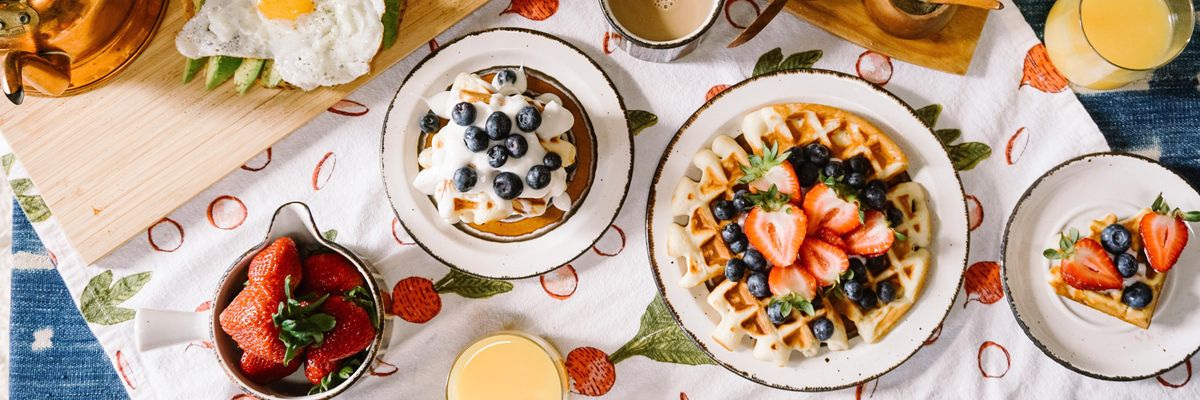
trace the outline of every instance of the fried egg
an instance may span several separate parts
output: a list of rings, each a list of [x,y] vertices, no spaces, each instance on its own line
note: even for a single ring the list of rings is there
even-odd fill
[[[369,72],[371,61],[379,49],[383,34],[381,18],[385,8],[383,0],[207,0],[192,19],[187,22],[176,38],[176,47],[181,54],[189,58],[228,56],[274,60],[274,68],[286,82],[305,90],[347,83]]]

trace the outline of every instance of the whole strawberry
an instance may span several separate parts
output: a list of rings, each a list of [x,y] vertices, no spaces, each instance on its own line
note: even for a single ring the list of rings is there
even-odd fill
[[[365,286],[364,279],[355,266],[344,257],[336,253],[320,253],[304,259],[302,272],[304,279],[301,285],[301,291],[306,293],[341,294],[360,286]]]
[[[285,364],[273,362],[265,359],[259,358],[248,352],[244,352],[240,360],[239,366],[242,372],[252,381],[261,384],[268,384],[279,380],[291,374],[297,370],[302,362],[299,358],[293,359],[290,364]]]
[[[281,282],[279,290],[265,285],[252,285],[245,287],[220,314],[219,319],[221,327],[239,346],[244,352],[273,363],[283,364],[286,352],[286,345],[279,340],[280,328],[275,324],[273,317],[284,298]]]
[[[330,296],[321,308],[321,312],[331,316],[337,321],[332,330],[326,333],[322,343],[309,349],[308,354],[308,362],[319,367],[323,370],[325,365],[335,365],[339,361],[347,358],[365,349],[374,341],[376,333],[375,326],[370,316],[365,309],[352,301],[341,296]],[[313,380],[315,376],[306,369],[306,375],[314,384],[319,383],[319,379]]]
[[[248,278],[250,285],[262,284],[275,288],[281,288],[287,276],[291,276],[291,288],[295,289],[300,284],[302,276],[302,270],[300,258],[295,242],[287,236],[279,238],[267,247],[260,251],[252,260],[249,267]]]

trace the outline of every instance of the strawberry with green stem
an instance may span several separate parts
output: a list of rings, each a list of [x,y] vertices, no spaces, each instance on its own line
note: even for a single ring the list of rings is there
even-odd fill
[[[393,288],[392,297],[391,312],[399,316],[406,321],[414,323],[425,323],[435,317],[440,311],[442,306],[440,294],[445,293],[454,293],[466,298],[476,299],[489,297],[511,291],[514,285],[505,281],[482,278],[451,269],[449,273],[435,283],[423,277],[414,276],[406,278],[396,283]]]
[[[714,364],[714,362],[694,344],[673,320],[662,300],[656,297],[648,306],[641,318],[639,330],[627,343],[610,355],[606,355],[604,351],[593,347],[583,347],[577,348],[568,353],[565,364],[575,392],[588,396],[602,396],[609,392],[617,379],[615,364],[635,356],[643,356],[655,361],[688,365]]]
[[[744,174],[737,183],[748,185],[752,192],[764,192],[775,186],[779,192],[787,195],[796,202],[801,201],[802,193],[797,174],[790,163],[785,162],[790,152],[778,153],[778,144],[774,143],[769,147],[764,147],[761,155],[753,154],[749,156],[749,165],[740,165],[741,170]]]
[[[351,357],[369,347],[376,337],[375,321],[370,317],[365,309],[352,300],[342,296],[329,296],[320,309],[322,313],[331,317],[336,323],[331,329],[324,333],[324,337],[308,350],[305,375],[313,384],[320,384],[323,379],[328,376],[329,371],[342,360]]]
[[[1172,209],[1166,202],[1160,193],[1150,208],[1152,212],[1144,215],[1139,223],[1140,234],[1149,264],[1157,272],[1167,272],[1175,265],[1187,244],[1189,237],[1187,222],[1200,222],[1200,211],[1194,211],[1184,212],[1177,208]]]
[[[1059,234],[1059,249],[1047,249],[1042,253],[1046,259],[1059,261],[1060,273],[1064,282],[1077,289],[1098,291],[1098,290],[1121,289],[1123,284],[1123,279],[1106,251],[1098,242],[1090,238],[1081,238],[1078,230],[1073,228],[1066,234]]]
[[[767,261],[777,267],[787,266],[794,263],[801,245],[806,236],[807,220],[802,210],[789,202],[789,195],[779,192],[778,187],[772,184],[768,190],[752,193],[748,197],[755,205],[746,218],[744,232],[751,245],[764,255]]]

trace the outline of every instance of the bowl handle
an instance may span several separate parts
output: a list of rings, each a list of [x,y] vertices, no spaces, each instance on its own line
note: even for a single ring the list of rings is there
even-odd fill
[[[137,309],[135,316],[135,332],[136,344],[138,351],[145,351],[192,341],[209,339],[210,334],[209,325],[211,311],[198,312],[148,309]]]

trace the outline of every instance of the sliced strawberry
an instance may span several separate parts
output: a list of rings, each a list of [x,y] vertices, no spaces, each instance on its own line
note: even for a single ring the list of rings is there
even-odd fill
[[[1178,260],[1188,241],[1189,233],[1186,224],[1183,219],[1172,215],[1164,215],[1156,213],[1148,213],[1141,218],[1140,225],[1140,235],[1144,245],[1147,258],[1151,267],[1158,272],[1165,272],[1170,270]]]
[[[1108,254],[1098,242],[1090,238],[1082,238],[1075,242],[1073,248],[1073,255],[1062,259],[1060,263],[1061,273],[1064,281],[1069,285],[1081,290],[1095,290],[1120,289],[1123,285],[1123,280]]]
[[[851,254],[867,256],[873,256],[885,253],[891,248],[895,238],[895,234],[891,229],[887,220],[883,213],[876,211],[868,211],[866,215],[865,224],[846,237],[846,248]]]
[[[847,249],[847,244],[844,239],[840,236],[834,233],[830,230],[826,228],[819,228],[815,236],[822,240],[834,246],[844,250]]]
[[[771,211],[767,210],[773,207],[757,206],[751,210],[744,224],[744,233],[753,247],[763,254],[766,260],[776,267],[792,265],[795,261],[802,242],[805,240],[807,223],[805,215],[799,208],[791,204],[784,203]]]
[[[790,294],[795,294],[806,299],[810,300],[814,299],[818,291],[817,280],[809,271],[799,265],[792,265],[783,267],[776,267],[771,270],[768,279],[768,283],[771,293],[776,296],[782,296]]]
[[[810,231],[814,231],[819,227],[823,227],[838,235],[843,235],[852,231],[861,225],[856,205],[841,199],[833,190],[823,183],[817,183],[806,195],[803,202],[803,207],[808,218]]]
[[[780,192],[789,195],[791,201],[799,204],[802,197],[802,193],[798,178],[791,164],[785,162],[771,168],[761,177],[750,182],[748,185],[751,190],[757,192],[767,191],[773,186],[777,187]]]
[[[815,238],[810,238],[803,243],[800,249],[801,264],[808,268],[821,286],[829,286],[835,284],[839,279],[840,275],[849,268],[849,258],[844,251],[822,240]]]

